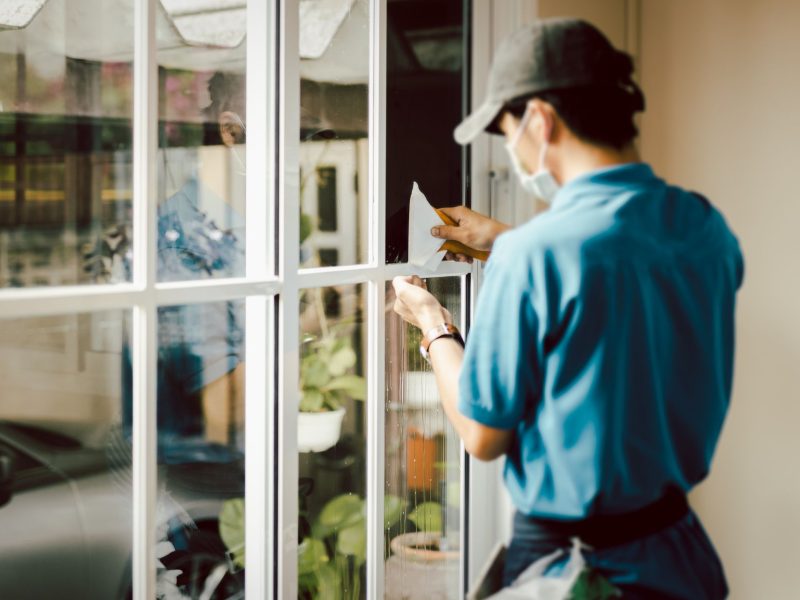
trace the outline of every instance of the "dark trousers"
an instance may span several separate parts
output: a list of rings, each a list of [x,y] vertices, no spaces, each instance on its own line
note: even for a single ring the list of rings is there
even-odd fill
[[[623,598],[655,600],[720,600],[727,597],[728,591],[722,566],[712,545],[695,514],[691,511],[675,523],[641,538],[610,546],[583,551],[588,566],[596,570],[623,592]],[[569,541],[550,534],[533,524],[529,517],[516,513],[512,541],[506,553],[503,582],[507,587],[532,563],[558,549],[569,550]],[[564,563],[560,559],[555,565]]]

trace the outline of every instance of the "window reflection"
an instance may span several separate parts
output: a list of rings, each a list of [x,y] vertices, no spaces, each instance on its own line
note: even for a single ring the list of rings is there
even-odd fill
[[[0,598],[86,598],[92,600],[117,597],[130,588],[130,565],[132,546],[131,446],[122,429],[122,381],[120,375],[124,312],[99,312],[0,321],[0,375],[3,381],[0,409]]]
[[[387,313],[386,339],[385,494],[385,599],[390,600],[457,599],[459,586],[460,528],[460,440],[442,410],[433,371],[419,353],[420,331],[405,324],[395,313]],[[438,278],[427,280],[428,288],[451,313],[457,323],[460,317],[460,280],[456,278]],[[393,298],[393,292],[389,283],[387,289],[389,303]]]
[[[388,3],[387,23],[388,31],[387,64],[386,147],[386,261],[391,263],[407,261],[409,202],[412,184],[416,181],[434,207],[450,206],[462,203],[463,171],[462,149],[453,141],[452,132],[461,119],[463,111],[463,90],[466,74],[465,36],[463,0],[406,0]]]
[[[244,74],[229,71],[181,70],[162,67],[160,71],[162,132],[160,141],[158,226],[159,280],[165,281],[244,276],[245,228],[245,162],[246,146]]]
[[[133,43],[132,4],[128,2],[49,0],[41,2],[13,2],[0,16],[0,188],[0,287],[12,287],[123,282],[131,280]],[[246,2],[164,0],[156,3],[159,76],[159,192],[161,211],[180,216],[188,232],[176,228],[160,230],[160,243],[184,254],[184,263],[197,263],[192,272],[171,273],[173,278],[221,277],[243,275],[243,260],[219,254],[244,253],[244,196],[245,126],[244,87]]]
[[[300,59],[301,93],[300,196],[301,200],[300,263],[305,267],[351,265],[368,261],[368,91],[369,69],[369,6],[367,0],[301,0],[299,4],[300,30]]]
[[[213,590],[213,598],[240,598],[244,591],[244,362],[244,300],[163,307],[159,309],[157,400],[158,493],[157,512],[172,515],[164,522],[159,522],[157,531],[158,585],[179,597],[198,597],[203,590]],[[130,378],[129,347],[123,347],[124,375]],[[129,428],[132,410],[126,397],[125,425]],[[170,581],[170,572],[178,577]]]
[[[108,22],[131,22],[131,6],[117,3],[95,3],[91,36],[86,36],[86,24],[75,15],[76,3],[62,0],[34,3],[10,2],[0,16],[0,168],[0,287],[18,287],[79,284],[128,280],[131,276],[122,269],[118,258],[130,249],[132,171],[131,167],[132,113],[131,63],[132,29],[112,29],[101,26]]]

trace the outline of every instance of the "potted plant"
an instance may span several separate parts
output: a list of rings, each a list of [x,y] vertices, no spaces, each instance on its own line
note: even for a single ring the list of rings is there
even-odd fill
[[[329,328],[323,325],[320,337],[308,335],[303,341],[305,347],[300,367],[300,384],[301,390],[300,413],[298,417],[298,451],[303,452],[322,452],[334,446],[339,439],[345,411],[343,404],[347,398],[364,401],[366,392],[364,377],[351,373],[357,361],[351,337],[341,326]]]
[[[300,503],[301,539],[298,548],[298,598],[310,600],[356,600],[360,599],[363,574],[363,566],[366,561],[366,501],[356,494],[342,494],[332,499],[325,504],[310,528],[307,523],[303,500],[310,490],[306,481],[306,490],[300,489]],[[242,497],[225,501],[220,517],[220,534],[227,547],[230,559],[238,568],[243,568],[245,563],[244,543],[245,535],[245,503]],[[384,520],[387,529],[400,520],[404,509],[403,500],[387,494],[384,501]]]
[[[366,560],[366,501],[355,494],[342,494],[328,501],[320,512],[311,529],[311,534],[302,539],[298,549],[298,596],[303,599],[348,600],[358,600],[361,594],[362,568]],[[403,500],[387,494],[384,500],[384,512],[385,528],[389,528],[401,519],[404,508]]]

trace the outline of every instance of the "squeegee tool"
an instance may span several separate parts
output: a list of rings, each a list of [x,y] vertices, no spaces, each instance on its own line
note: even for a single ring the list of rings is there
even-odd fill
[[[456,225],[456,223],[441,210],[434,209],[419,188],[418,184],[414,182],[411,193],[409,209],[409,263],[413,265],[427,270],[434,271],[445,255],[447,251],[466,255],[485,262],[489,256],[488,252],[478,250],[452,240],[448,240],[443,243],[441,239],[434,237],[430,232],[431,228],[441,225]]]

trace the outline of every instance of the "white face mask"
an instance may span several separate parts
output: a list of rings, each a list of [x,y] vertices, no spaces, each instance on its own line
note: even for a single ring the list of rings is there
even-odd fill
[[[552,201],[560,187],[550,171],[545,166],[545,156],[549,145],[546,140],[541,148],[537,170],[532,174],[527,172],[516,154],[515,149],[527,126],[530,116],[530,110],[528,106],[518,128],[511,140],[505,146],[514,170],[523,189],[533,194],[548,204]]]

